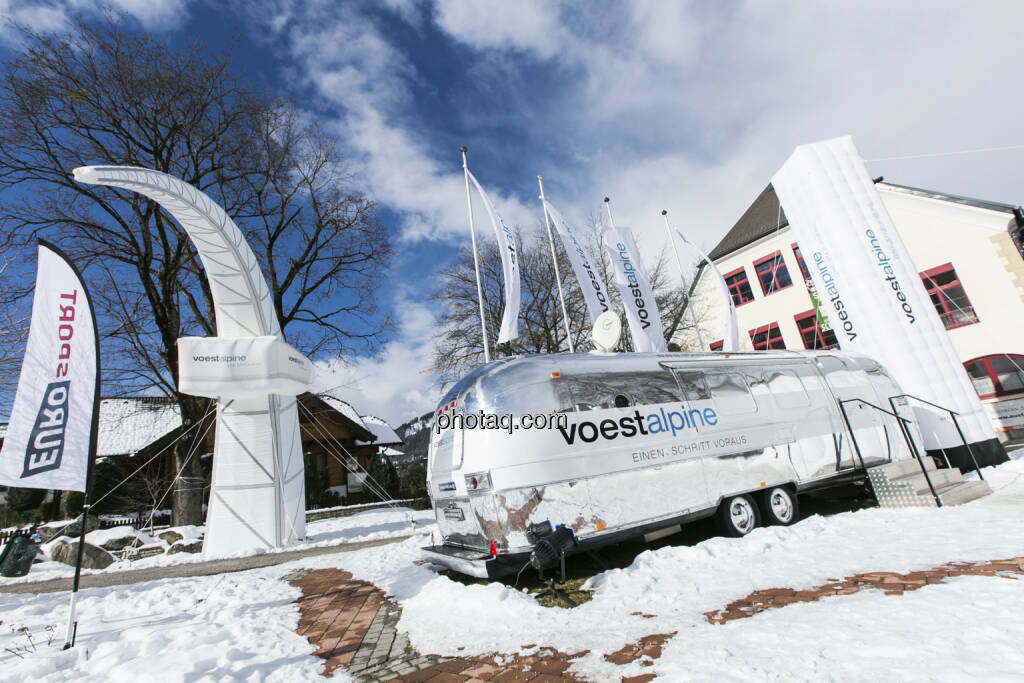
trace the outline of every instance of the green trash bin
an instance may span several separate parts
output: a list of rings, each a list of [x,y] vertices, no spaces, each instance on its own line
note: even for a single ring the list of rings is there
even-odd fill
[[[29,536],[17,535],[8,539],[0,551],[0,576],[7,577],[19,577],[27,575],[36,556],[39,544]]]

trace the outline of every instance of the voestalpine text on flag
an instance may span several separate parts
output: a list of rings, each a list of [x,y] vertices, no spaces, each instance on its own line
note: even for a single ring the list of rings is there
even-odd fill
[[[8,429],[0,455],[0,484],[13,487],[85,491],[98,389],[98,352],[95,321],[84,284],[77,271],[58,250],[40,241],[38,252],[38,270],[26,351]]]
[[[574,233],[571,227],[559,211],[544,199],[544,207],[557,231],[583,293],[591,321],[596,322],[598,316],[602,313],[609,310],[610,305],[605,286],[593,265],[594,261],[590,258],[585,249]]]
[[[632,236],[628,229],[620,230],[612,226],[604,230],[603,237],[606,251],[611,261],[616,283],[621,295],[635,350],[639,352],[662,352],[667,350],[659,312],[645,271],[639,259],[639,254]]]
[[[508,342],[518,337],[518,320],[520,305],[520,279],[519,256],[515,238],[510,228],[505,224],[476,178],[467,170],[468,176],[478,191],[481,197],[495,232],[502,261],[504,285],[505,303],[501,326],[498,338],[498,343]]]

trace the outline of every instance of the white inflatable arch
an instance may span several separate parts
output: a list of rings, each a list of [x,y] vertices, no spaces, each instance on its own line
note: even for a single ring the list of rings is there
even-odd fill
[[[281,331],[267,284],[253,253],[239,229],[221,207],[198,189],[166,174],[144,168],[111,166],[87,166],[73,170],[78,182],[117,187],[135,191],[161,204],[180,224],[195,245],[207,275],[214,300],[217,331],[216,347],[250,348],[261,340],[287,349],[277,355],[300,367],[308,380],[284,388],[272,379],[281,375],[270,370],[263,373],[265,380],[255,391],[251,382],[244,391],[234,390],[232,381],[217,382],[211,391],[187,391],[182,365],[180,391],[218,397],[218,408],[212,481],[203,554],[208,557],[223,556],[247,550],[285,546],[305,536],[304,470],[295,395],[311,380],[311,363],[281,341]],[[194,357],[179,344],[179,356]],[[202,360],[216,360],[218,355],[208,355]],[[224,376],[224,366],[213,369]],[[239,357],[225,354],[220,359]]]

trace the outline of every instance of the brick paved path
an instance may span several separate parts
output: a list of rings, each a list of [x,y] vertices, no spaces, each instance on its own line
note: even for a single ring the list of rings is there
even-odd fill
[[[359,681],[430,681],[434,683],[455,683],[485,681],[530,681],[537,683],[585,680],[567,671],[572,661],[586,652],[568,655],[549,648],[540,648],[532,655],[492,655],[453,658],[419,654],[411,647],[405,634],[398,634],[396,627],[401,609],[370,583],[353,579],[350,573],[337,569],[322,569],[289,578],[304,591],[298,602],[301,615],[297,631],[317,647],[315,654],[326,660],[324,675],[328,676],[341,665]],[[536,646],[524,645],[528,650]]]
[[[317,647],[315,654],[325,659],[325,677],[342,666],[359,681],[429,681],[433,683],[477,683],[481,681],[531,681],[535,683],[575,682],[587,680],[569,670],[573,660],[583,656],[587,651],[568,654],[549,648],[523,644],[522,648],[533,654],[496,654],[457,658],[418,654],[396,627],[402,609],[387,599],[383,592],[368,582],[353,579],[351,574],[339,569],[322,569],[309,572],[301,571],[287,577],[304,592],[298,602],[301,614],[298,631]],[[858,574],[807,590],[776,588],[759,590],[720,609],[705,613],[707,621],[714,624],[750,617],[766,610],[835,595],[851,594],[864,589],[881,589],[888,595],[896,595],[957,576],[974,575],[1013,578],[1024,574],[1024,557],[986,562],[954,562],[926,570],[907,573],[873,572]],[[622,666],[639,660],[642,665],[650,665],[661,656],[663,646],[677,634],[652,634],[603,657],[608,662]],[[654,679],[654,673],[624,678],[622,683],[645,683]]]
[[[704,615],[710,623],[717,624],[736,619],[750,617],[765,610],[783,607],[788,604],[816,601],[823,597],[856,593],[862,589],[881,589],[888,595],[901,595],[906,591],[916,590],[926,585],[943,583],[947,578],[966,575],[1015,577],[1024,574],[1024,556],[1009,559],[986,562],[953,562],[926,570],[902,574],[894,572],[872,572],[853,575],[842,580],[834,580],[815,588],[799,591],[787,588],[774,588],[759,590],[729,604],[724,609],[708,612]]]

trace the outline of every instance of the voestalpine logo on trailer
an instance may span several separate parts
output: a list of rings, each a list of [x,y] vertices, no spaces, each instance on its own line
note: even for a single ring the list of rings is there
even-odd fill
[[[702,427],[717,425],[719,419],[716,411],[712,408],[689,408],[681,404],[678,409],[649,407],[646,414],[642,414],[640,410],[634,410],[633,414],[616,418],[610,417],[597,421],[584,421],[557,428],[567,445],[574,445],[578,439],[584,443],[592,443],[600,439],[610,441],[621,437],[625,439],[662,434],[674,436],[682,432],[697,431]]]

